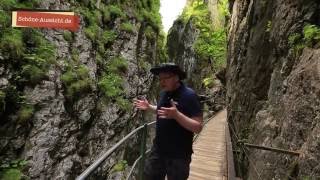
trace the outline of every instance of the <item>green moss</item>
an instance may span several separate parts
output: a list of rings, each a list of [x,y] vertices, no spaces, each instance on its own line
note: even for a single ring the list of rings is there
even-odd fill
[[[31,119],[31,118],[33,115],[35,110],[33,105],[22,105],[18,113],[18,119],[19,123],[23,123],[30,119]]]
[[[73,40],[72,33],[69,31],[64,31],[63,33],[63,37],[66,41],[71,42]]]
[[[120,30],[127,31],[125,32],[133,33],[134,31],[134,27],[131,23],[127,22],[123,23],[120,25]]]

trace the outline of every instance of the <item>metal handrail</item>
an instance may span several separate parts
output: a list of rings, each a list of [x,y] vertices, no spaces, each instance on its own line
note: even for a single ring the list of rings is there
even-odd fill
[[[99,167],[101,163],[105,161],[115,150],[127,140],[133,135],[142,129],[155,123],[157,121],[153,121],[153,122],[142,125],[135,129],[127,135],[117,143],[113,146],[105,153],[100,157],[92,164],[82,173],[75,179],[77,180],[83,180],[88,177],[91,173]]]
[[[133,173],[133,171],[135,168],[137,164],[142,158],[142,156],[139,156],[135,161],[131,168],[130,172],[129,173],[126,178],[126,180],[130,180],[128,179],[130,178],[132,173]],[[147,154],[152,150],[150,149],[146,151],[145,154]]]

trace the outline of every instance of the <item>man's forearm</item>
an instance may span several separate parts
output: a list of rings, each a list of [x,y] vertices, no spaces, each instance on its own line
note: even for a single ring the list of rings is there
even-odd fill
[[[199,133],[202,129],[202,116],[190,118],[186,116],[180,112],[178,111],[177,115],[175,119],[179,124],[190,131],[191,131],[195,133]]]
[[[149,104],[148,108],[149,106],[149,110],[153,111],[151,112],[156,112],[157,106],[150,104]]]

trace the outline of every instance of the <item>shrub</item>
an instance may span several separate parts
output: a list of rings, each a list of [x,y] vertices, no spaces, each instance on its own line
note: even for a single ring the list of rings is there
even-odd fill
[[[3,33],[0,44],[0,49],[1,47],[2,51],[5,56],[9,56],[6,58],[18,59],[22,57],[24,55],[25,47],[21,30],[11,28],[7,28],[9,29]]]
[[[46,72],[42,69],[34,65],[28,64],[26,66],[25,64],[22,68],[21,75],[22,73],[23,77],[26,81],[31,83],[31,85],[35,85],[36,84],[42,80],[46,77]]]
[[[61,79],[65,88],[66,88],[66,93],[65,93],[67,98],[74,100],[78,99],[80,95],[82,95],[84,93],[90,92],[92,88],[92,81],[90,77],[89,76],[89,71],[85,66],[81,65],[79,67],[73,68],[74,67],[69,67],[69,70],[64,73],[61,77]]]

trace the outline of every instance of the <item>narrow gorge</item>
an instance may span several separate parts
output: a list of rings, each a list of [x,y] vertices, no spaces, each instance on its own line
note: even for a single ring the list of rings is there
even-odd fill
[[[163,62],[171,61],[182,67],[187,73],[186,83],[198,93],[203,104],[205,120],[221,110],[227,109],[227,120],[232,143],[236,177],[243,179],[290,179],[312,180],[320,178],[320,8],[319,0],[259,0],[188,0],[182,12],[174,22],[168,33],[163,32],[161,16],[159,12],[161,0],[54,0],[1,0],[0,5],[0,179],[74,179],[111,147],[134,129],[155,119],[154,114],[138,111],[132,104],[134,98],[147,98],[151,103],[156,103],[159,97],[159,87],[157,81],[150,72],[150,68]],[[12,28],[11,23],[11,12],[16,9],[71,11],[80,17],[79,29],[75,32],[67,30],[43,28]],[[96,173],[92,175],[92,179],[123,179],[128,173],[134,162],[139,156],[141,137],[135,136],[122,146],[106,160]],[[244,144],[251,144],[298,152],[299,156],[249,148]],[[154,132],[150,130],[147,146],[151,145]]]

